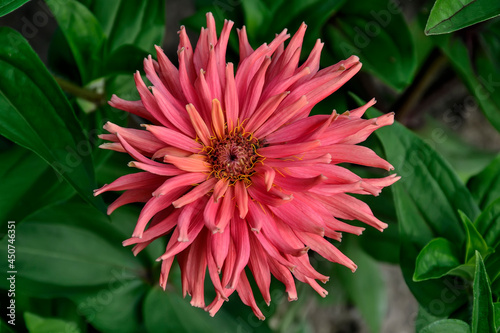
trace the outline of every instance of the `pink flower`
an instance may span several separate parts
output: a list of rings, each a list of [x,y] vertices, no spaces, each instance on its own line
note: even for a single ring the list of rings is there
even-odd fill
[[[290,36],[285,29],[270,43],[253,50],[248,42],[245,28],[239,29],[240,60],[236,74],[232,63],[226,63],[225,55],[232,22],[226,21],[218,40],[213,15],[207,15],[207,29],[203,29],[194,51],[182,26],[180,31],[179,68],[175,67],[157,46],[157,62],[149,56],[144,62],[144,69],[152,86],[149,90],[138,71],[134,77],[141,100],[128,102],[113,95],[110,105],[149,120],[152,125],[143,125],[145,130],[123,128],[109,122],[103,127],[110,133],[99,136],[111,142],[100,147],[127,153],[135,160],[128,165],[143,171],[124,176],[94,192],[96,196],[107,191],[126,191],[108,207],[108,215],[122,205],[134,202],[146,202],[132,236],[123,245],[135,244],[133,251],[136,255],[158,237],[170,235],[166,251],[157,259],[162,261],[160,283],[164,289],[175,257],[181,267],[183,295],[190,294],[192,306],[201,307],[213,315],[236,289],[241,299],[261,319],[265,319],[255,300],[245,270],[247,265],[266,303],[271,301],[269,289],[272,275],[284,284],[290,300],[297,300],[294,278],[310,285],[323,297],[328,293],[317,283],[329,280],[311,266],[307,252],[311,249],[330,261],[339,263],[355,271],[356,265],[323,236],[340,241],[342,231],[360,235],[364,229],[339,220],[359,220],[382,231],[388,225],[375,218],[367,204],[345,193],[378,195],[382,188],[400,179],[394,175],[379,179],[364,179],[336,164],[351,163],[391,170],[392,166],[368,148],[356,144],[363,141],[376,129],[393,123],[393,113],[368,120],[360,118],[374,100],[359,108],[340,114],[308,116],[314,106],[339,88],[361,69],[361,64],[355,55],[325,69],[319,70],[320,54],[323,44],[318,40],[307,60],[299,66],[300,52],[306,25],[302,24],[285,48],[284,43]],[[211,304],[205,304],[204,285],[207,270],[217,295]]]

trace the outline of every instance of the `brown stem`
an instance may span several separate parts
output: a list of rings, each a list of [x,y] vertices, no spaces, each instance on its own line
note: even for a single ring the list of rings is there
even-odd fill
[[[105,102],[105,98],[103,94],[100,94],[81,87],[67,80],[60,77],[54,77],[55,80],[61,88],[64,91],[76,97],[84,99],[93,103],[97,105],[101,105]]]
[[[429,87],[435,80],[440,72],[446,67],[447,63],[447,58],[443,54],[439,53],[439,54],[432,62],[427,69],[422,77],[413,86],[409,95],[405,100],[401,106],[396,114],[397,119],[401,122],[403,122],[408,118],[412,111],[418,104],[422,97],[425,93]]]

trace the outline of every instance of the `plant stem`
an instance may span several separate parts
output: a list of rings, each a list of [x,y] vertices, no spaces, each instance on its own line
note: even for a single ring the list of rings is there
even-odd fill
[[[54,77],[54,78],[62,90],[76,97],[84,99],[93,103],[97,105],[101,105],[105,103],[105,99],[104,95],[92,91],[81,87],[67,80],[60,77]]]
[[[399,121],[404,123],[410,116],[415,107],[419,104],[419,102],[429,87],[435,80],[440,72],[446,67],[447,63],[447,59],[442,53],[438,53],[440,54],[433,60],[419,80],[414,83],[410,88],[410,93],[407,98],[405,98],[403,103],[396,114],[396,116]]]

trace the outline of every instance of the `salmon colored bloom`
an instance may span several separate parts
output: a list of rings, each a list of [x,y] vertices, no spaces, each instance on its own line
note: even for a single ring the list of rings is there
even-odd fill
[[[156,61],[150,56],[143,62],[146,76],[152,85],[149,90],[138,71],[134,77],[141,100],[129,102],[113,95],[109,105],[149,120],[143,130],[124,128],[108,122],[104,127],[110,133],[99,136],[112,142],[103,144],[102,148],[128,153],[135,160],[128,165],[142,171],[123,176],[95,191],[95,196],[107,191],[126,191],[107,208],[110,215],[117,207],[134,202],[146,202],[132,236],[123,245],[135,245],[133,252],[137,254],[157,238],[170,235],[166,251],[157,259],[162,261],[160,283],[164,289],[175,257],[181,269],[183,295],[191,295],[191,304],[214,315],[236,289],[241,299],[261,319],[265,318],[257,305],[245,270],[247,266],[266,303],[271,301],[269,289],[272,275],[284,284],[290,300],[297,300],[295,279],[308,284],[324,297],[328,292],[317,283],[329,280],[311,266],[307,252],[311,249],[330,261],[342,264],[354,271],[357,266],[324,237],[340,241],[342,231],[360,235],[364,229],[348,224],[343,220],[359,220],[381,231],[388,226],[376,218],[366,204],[346,193],[377,195],[400,177],[393,175],[378,179],[363,179],[338,164],[349,163],[391,170],[392,166],[368,148],[356,144],[362,142],[376,129],[393,123],[393,113],[367,120],[359,118],[375,101],[351,111],[338,114],[308,116],[314,106],[339,88],[360,70],[361,64],[355,55],[320,71],[319,60],[323,44],[318,40],[306,61],[299,66],[299,58],[306,25],[302,24],[285,47],[284,43],[290,36],[285,29],[271,42],[254,50],[249,44],[245,28],[238,30],[240,55],[237,71],[232,63],[226,63],[225,54],[233,22],[227,20],[218,39],[213,15],[207,14],[207,28],[203,30],[194,50],[182,26],[178,53],[179,67],[174,66],[158,46]],[[211,303],[205,304],[204,283],[207,272],[217,295]]]

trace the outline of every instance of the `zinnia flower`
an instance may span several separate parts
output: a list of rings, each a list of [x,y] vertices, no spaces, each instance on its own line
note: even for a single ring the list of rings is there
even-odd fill
[[[214,314],[236,289],[241,299],[261,319],[265,319],[255,300],[245,268],[248,267],[266,303],[271,301],[269,289],[272,275],[284,284],[289,300],[297,300],[294,278],[308,284],[324,297],[328,293],[317,281],[326,282],[328,277],[316,271],[309,262],[308,249],[312,250],[330,261],[342,264],[354,271],[357,266],[325,238],[341,241],[341,231],[360,235],[364,229],[339,220],[359,220],[382,231],[388,225],[375,218],[367,204],[345,193],[378,195],[382,188],[393,183],[399,178],[394,175],[378,179],[363,179],[338,164],[349,163],[392,170],[392,166],[368,148],[356,144],[363,141],[376,129],[393,123],[393,113],[368,120],[360,118],[374,100],[359,108],[340,114],[308,116],[314,106],[339,88],[360,70],[361,64],[355,55],[320,71],[319,60],[323,44],[318,40],[306,61],[299,66],[301,47],[306,25],[302,24],[285,48],[284,43],[290,36],[285,29],[269,44],[264,44],[255,50],[249,44],[245,28],[238,30],[240,58],[236,73],[233,63],[226,63],[225,54],[233,22],[226,21],[218,40],[213,15],[207,15],[207,28],[202,30],[195,50],[181,26],[177,69],[157,46],[157,61],[150,56],[143,62],[146,76],[153,86],[148,89],[138,71],[134,77],[141,100],[129,102],[113,95],[110,105],[148,120],[152,124],[142,125],[144,130],[124,128],[108,122],[104,127],[110,133],[99,136],[112,142],[103,144],[102,148],[128,153],[135,160],[128,165],[143,171],[123,176],[95,191],[95,196],[107,191],[126,191],[107,209],[110,215],[117,207],[134,202],[145,202],[132,236],[123,245],[136,244],[132,251],[137,254],[157,238],[170,234],[166,251],[157,259],[162,261],[160,283],[164,289],[175,257],[181,269],[183,295],[191,295],[191,304]],[[204,283],[207,271],[217,296],[209,305],[205,304]]]

